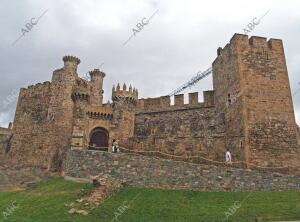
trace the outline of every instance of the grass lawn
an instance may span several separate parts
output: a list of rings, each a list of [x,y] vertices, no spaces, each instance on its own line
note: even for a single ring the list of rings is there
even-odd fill
[[[84,193],[81,189],[88,191],[92,191],[92,185],[89,185],[65,181],[61,178],[54,178],[40,182],[38,187],[32,190],[8,192],[4,192],[0,193],[0,221],[15,222],[49,222],[57,221],[62,222],[66,221],[83,222],[99,222],[103,221],[150,222],[174,222],[225,221],[255,221],[255,218],[263,218],[263,221],[295,220],[300,219],[300,192],[203,192],[179,191],[152,189],[132,188],[127,188],[112,196],[86,216],[75,214],[68,214],[68,209],[65,204],[76,200]]]

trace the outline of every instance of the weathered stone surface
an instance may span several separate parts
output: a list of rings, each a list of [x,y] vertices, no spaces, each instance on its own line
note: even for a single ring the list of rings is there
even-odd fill
[[[174,105],[170,105],[171,97],[163,96],[157,98],[139,99],[137,89],[123,85],[114,86],[112,90],[112,103],[103,103],[103,81],[105,73],[97,69],[90,72],[90,81],[80,78],[77,72],[77,67],[80,62],[78,58],[71,56],[65,56],[63,68],[54,70],[51,81],[21,89],[18,100],[12,132],[12,137],[6,152],[0,151],[0,162],[17,163],[43,167],[53,170],[60,170],[68,149],[94,149],[111,150],[113,139],[120,139],[119,145],[134,151],[159,151],[169,154],[184,157],[197,156],[216,161],[224,161],[224,157],[227,147],[232,151],[233,161],[242,161],[249,165],[271,167],[288,167],[300,168],[298,137],[298,129],[295,120],[286,64],[281,40],[272,39],[267,42],[265,38],[259,37],[253,37],[249,39],[246,35],[235,34],[227,45],[222,49],[218,49],[218,55],[212,65],[213,75],[213,90],[203,92],[204,102],[199,102],[197,93],[189,94],[189,103],[185,104],[183,95],[176,95],[174,99]],[[113,166],[118,168],[120,164],[116,159]],[[81,167],[86,168],[86,164]]]
[[[51,176],[55,176],[57,174],[54,174],[44,169],[36,167],[28,167],[21,165],[0,165],[0,190],[6,190],[17,189],[21,188],[24,189],[33,189],[37,186],[36,182],[49,177]]]
[[[0,163],[4,161],[6,152],[9,152],[10,148],[10,141],[12,137],[11,130],[11,122],[9,128],[6,128],[0,127]]]
[[[218,56],[213,63],[213,83],[215,91],[215,98],[216,112],[225,112],[226,138],[226,147],[233,149],[233,153],[241,153],[240,158],[251,164],[262,166],[299,166],[299,151],[297,127],[295,119],[288,76],[282,41],[277,39],[270,39],[268,42],[266,38],[253,36],[249,40],[247,35],[235,34],[227,45],[223,49],[219,50]]]
[[[67,153],[67,157],[64,166],[64,174],[68,176],[83,178],[88,178],[96,175],[101,178],[112,178],[118,180],[125,180],[128,186],[149,187],[176,189],[188,189],[204,191],[243,191],[266,190],[300,190],[300,177],[271,172],[266,172],[254,170],[225,167],[219,167],[207,165],[202,165],[178,161],[169,160],[152,157],[120,153],[116,154],[96,151],[76,150],[72,150]],[[83,170],[82,165],[88,166]],[[113,164],[118,160],[118,165]]]
[[[155,150],[175,155],[186,156],[200,155],[211,159],[220,160],[224,160],[224,126],[220,124],[222,120],[217,116],[213,107],[205,107],[201,105],[196,105],[192,107],[187,106],[187,107],[175,110],[148,111],[144,111],[136,114],[135,123],[135,137],[129,139],[125,145],[125,147],[132,147],[133,150]]]
[[[108,198],[115,192],[119,191],[124,185],[124,181],[106,176],[92,176],[91,179],[95,188],[91,194],[89,195],[83,195],[82,198],[78,199],[74,202],[70,203],[66,203],[65,206],[71,208],[68,212],[71,214],[76,213],[86,215],[103,201],[107,198]],[[85,189],[82,189],[83,194],[85,193]]]

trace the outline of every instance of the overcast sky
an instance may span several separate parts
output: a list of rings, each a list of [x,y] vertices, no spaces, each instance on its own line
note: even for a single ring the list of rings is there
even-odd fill
[[[100,69],[106,73],[104,81],[105,101],[111,98],[112,84],[124,82],[138,88],[140,98],[155,97],[168,94],[195,75],[198,71],[208,69],[216,57],[216,51],[219,46],[223,47],[227,44],[234,33],[241,33],[255,17],[259,18],[268,12],[265,16],[249,35],[257,35],[269,38],[278,38],[283,39],[292,93],[297,122],[300,123],[300,91],[299,78],[300,70],[300,1],[263,1],[259,0],[243,1],[239,0],[233,1],[211,0],[207,1],[191,0],[178,1],[132,0],[109,1],[93,0],[80,1],[76,0],[62,0],[58,1],[42,0],[25,0],[19,1],[1,0],[0,11],[1,34],[0,39],[0,72],[1,76],[0,101],[0,126],[6,126],[13,118],[17,99],[15,98],[19,88],[40,82],[49,81],[54,70],[63,66],[62,57],[66,55],[73,55],[82,59],[77,72],[82,76],[87,72],[103,64]],[[187,92],[196,91],[212,90],[212,77],[209,76]],[[133,30],[139,22],[146,21],[153,15],[148,24],[133,36]],[[24,25],[31,22],[36,23],[32,27]],[[16,43],[12,45],[22,34],[22,29],[24,34]],[[37,17],[42,16],[37,23]],[[123,45],[132,36],[129,41]]]

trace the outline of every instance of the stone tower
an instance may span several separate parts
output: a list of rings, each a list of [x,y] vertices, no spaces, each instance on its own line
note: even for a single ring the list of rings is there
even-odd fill
[[[63,68],[54,71],[52,77],[52,81],[34,85],[27,88],[21,88],[19,96],[14,121],[14,126],[12,131],[13,135],[11,142],[11,149],[8,154],[8,158],[12,163],[27,164],[58,169],[64,152],[69,146],[71,138],[73,122],[73,112],[74,104],[71,98],[72,93],[77,77],[78,79],[77,67],[80,62],[78,58],[71,56],[63,56],[64,65]]]
[[[235,34],[227,45],[223,49],[219,48],[217,52],[218,56],[213,63],[213,84],[215,92],[215,103],[217,112],[224,117],[225,124],[226,146],[233,150],[234,156],[241,160],[245,160],[247,164],[276,167],[291,165],[296,162],[295,157],[298,152],[298,137],[287,70],[283,46],[282,41],[278,39],[270,39],[268,42],[266,38],[253,36],[249,40],[247,35]]]
[[[105,73],[101,72],[99,69],[95,69],[94,71],[89,72],[91,79],[90,83],[89,83],[91,86],[91,92],[92,92],[90,97],[91,103],[92,104],[96,106],[102,105],[103,103],[103,92],[104,94],[103,87],[103,80],[105,76]]]
[[[123,85],[122,89],[118,83],[117,87],[114,86],[112,90],[113,111],[114,119],[113,123],[112,123],[119,136],[119,138],[125,139],[126,138],[132,137],[134,133],[135,111],[138,101],[138,91],[130,86],[129,86],[128,90],[126,84],[123,84]]]

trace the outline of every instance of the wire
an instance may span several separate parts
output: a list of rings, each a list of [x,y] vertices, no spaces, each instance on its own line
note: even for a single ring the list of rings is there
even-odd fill
[[[211,74],[212,72],[212,67],[209,68],[203,72],[199,71],[196,76],[195,76],[190,80],[186,83],[176,89],[169,94],[168,96],[173,96],[183,91],[184,90],[193,86],[202,79]]]

